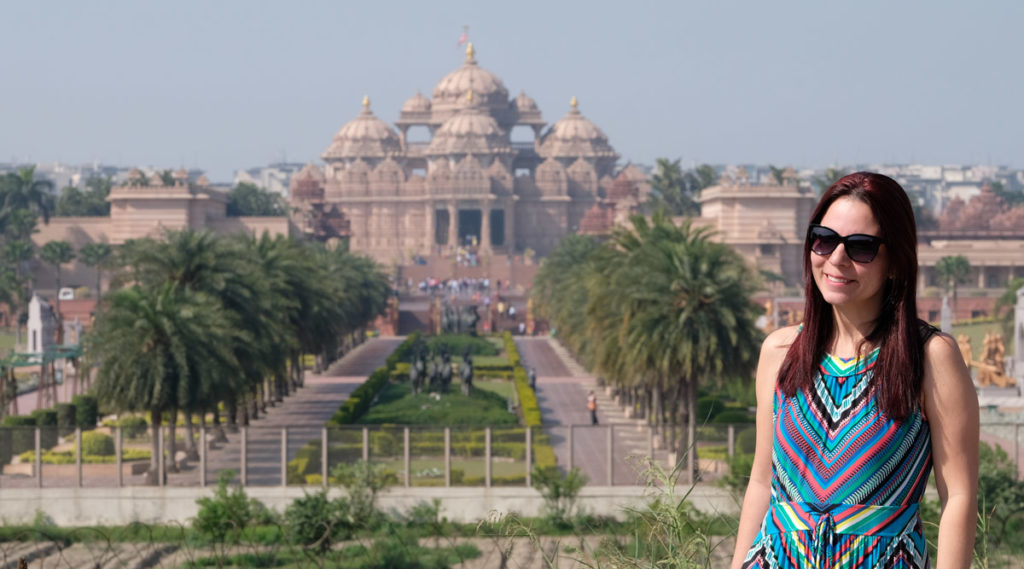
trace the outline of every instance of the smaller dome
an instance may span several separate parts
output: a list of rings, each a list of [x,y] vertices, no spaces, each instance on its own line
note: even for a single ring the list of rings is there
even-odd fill
[[[538,152],[543,157],[561,157],[616,158],[616,154],[610,145],[607,137],[594,123],[584,117],[579,111],[577,100],[574,96],[571,101],[571,110],[565,117],[554,124],[542,138]]]
[[[335,136],[331,145],[323,154],[322,158],[326,161],[351,158],[381,158],[401,152],[401,144],[398,135],[388,124],[376,117],[370,109],[370,102],[368,98],[364,98],[363,105],[363,111],[353,120],[343,126]]]
[[[419,113],[430,112],[431,108],[431,101],[419,92],[417,92],[414,96],[407,100],[402,107],[401,112],[406,113]]]
[[[539,109],[535,101],[530,97],[525,94],[525,92],[521,92],[514,101],[514,105],[519,112],[534,112],[539,110]]]
[[[465,105],[460,112],[443,123],[434,136],[427,150],[428,155],[473,154],[493,154],[510,153],[511,151],[505,132],[501,129],[493,117],[485,113],[474,101],[471,92],[465,99]]]
[[[204,174],[199,176],[196,182],[197,186],[204,188],[210,186],[210,181],[208,177]]]

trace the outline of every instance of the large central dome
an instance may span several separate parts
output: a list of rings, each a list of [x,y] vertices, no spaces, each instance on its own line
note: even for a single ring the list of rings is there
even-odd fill
[[[478,66],[473,45],[469,44],[466,53],[466,60],[462,66],[448,74],[438,83],[433,92],[432,107],[434,111],[455,111],[460,109],[467,92],[472,92],[473,100],[486,107],[491,107],[507,109],[509,104],[508,92],[501,79],[490,72]]]

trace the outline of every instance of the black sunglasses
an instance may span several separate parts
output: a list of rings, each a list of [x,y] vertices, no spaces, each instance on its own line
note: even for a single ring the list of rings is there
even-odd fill
[[[844,246],[846,255],[853,261],[859,263],[869,263],[874,260],[880,247],[884,242],[883,238],[864,234],[854,234],[842,236],[830,228],[816,224],[810,224],[807,237],[811,251],[818,255],[825,256],[831,255],[841,242]]]

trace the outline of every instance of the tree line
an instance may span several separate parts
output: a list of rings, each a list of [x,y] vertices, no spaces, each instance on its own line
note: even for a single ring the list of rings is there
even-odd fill
[[[187,453],[197,459],[192,416],[204,423],[208,413],[218,427],[223,415],[227,425],[244,424],[302,384],[303,355],[312,355],[318,367],[323,367],[362,337],[367,326],[384,311],[391,290],[382,268],[369,258],[284,236],[217,235],[202,230],[169,231],[160,239],[133,239],[117,247],[93,242],[76,251],[69,242],[52,241],[37,250],[30,238],[39,222],[48,223],[53,211],[52,182],[36,179],[32,167],[0,176],[0,274],[0,299],[18,316],[25,313],[32,289],[30,262],[36,257],[57,267],[59,287],[61,266],[77,258],[110,274],[111,290],[101,297],[99,275],[96,282],[98,303],[92,330],[85,336],[85,374],[92,367],[95,393],[108,411],[149,412],[154,436],[165,419],[171,429],[170,456],[176,455],[174,429],[180,413],[185,417]],[[157,452],[154,448],[151,477],[155,482]]]
[[[617,227],[605,242],[586,236],[570,236],[541,264],[532,292],[539,316],[546,319],[562,342],[602,379],[639,410],[669,447],[688,457],[692,473],[696,464],[694,442],[697,423],[696,403],[698,386],[720,385],[731,380],[751,381],[762,336],[754,324],[758,311],[750,298],[759,286],[758,278],[734,249],[712,240],[709,229],[693,227],[688,220],[676,224],[663,209],[649,218],[634,216],[629,227]]]
[[[118,268],[113,278],[116,287],[103,298],[92,330],[85,338],[86,363],[95,367],[97,396],[114,411],[149,412],[154,440],[164,418],[170,430],[169,455],[175,456],[175,428],[180,413],[184,415],[186,453],[193,459],[199,459],[192,428],[194,415],[202,425],[210,414],[218,433],[223,412],[229,425],[246,424],[302,384],[303,354],[314,355],[317,367],[323,367],[362,338],[366,326],[384,311],[391,288],[379,266],[368,258],[285,237],[235,235],[220,237],[208,232],[168,231],[164,239],[140,239],[127,242],[118,251]]]

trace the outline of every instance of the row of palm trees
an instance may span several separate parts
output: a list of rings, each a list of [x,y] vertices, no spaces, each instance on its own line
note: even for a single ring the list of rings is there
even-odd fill
[[[650,218],[632,217],[632,228],[618,227],[605,243],[587,236],[570,236],[541,265],[532,290],[539,315],[548,319],[558,337],[596,373],[639,409],[677,456],[687,456],[691,473],[695,472],[695,446],[697,388],[701,384],[751,379],[762,335],[754,323],[758,312],[750,298],[760,285],[755,274],[732,248],[712,240],[708,228],[694,228],[687,220],[678,225],[662,212]]]
[[[223,411],[228,425],[244,424],[302,384],[302,354],[314,354],[318,365],[324,365],[361,337],[368,323],[384,311],[390,288],[380,268],[368,258],[284,237],[217,236],[211,232],[168,231],[164,239],[138,239],[120,246],[111,291],[102,299],[92,332],[86,337],[85,358],[95,368],[95,393],[112,410],[150,413],[154,449],[150,471],[151,482],[157,482],[158,432],[164,419],[169,423],[169,456],[176,456],[175,429],[180,414],[184,414],[186,454],[198,460],[192,420],[195,415],[203,425],[208,414],[219,428]],[[174,471],[172,459],[166,469]]]

